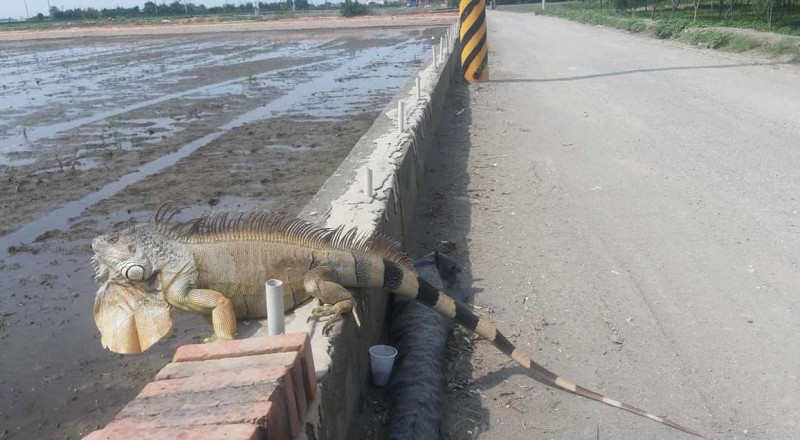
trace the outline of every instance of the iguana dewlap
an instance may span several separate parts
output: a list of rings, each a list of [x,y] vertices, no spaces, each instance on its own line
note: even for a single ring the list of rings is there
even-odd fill
[[[530,372],[533,378],[547,385],[628,411],[698,437],[703,436],[671,421],[581,387],[545,369],[517,348],[487,320],[479,318],[468,308],[418,278],[411,261],[393,241],[384,237],[359,238],[354,231],[323,229],[299,220],[257,212],[236,214],[220,213],[169,226],[170,215],[163,207],[156,216],[156,223],[137,225],[115,233],[99,236],[93,242],[96,276],[101,285],[95,300],[95,321],[101,333],[103,346],[115,352],[131,353],[145,350],[168,332],[172,324],[170,313],[171,307],[211,317],[215,339],[232,339],[236,333],[236,318],[266,317],[263,283],[271,278],[283,279],[293,306],[295,298],[316,297],[323,305],[315,314],[339,316],[353,309],[354,299],[346,287],[382,289],[416,299],[486,339]]]

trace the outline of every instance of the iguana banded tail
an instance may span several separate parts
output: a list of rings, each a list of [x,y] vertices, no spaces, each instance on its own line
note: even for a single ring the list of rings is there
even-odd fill
[[[122,353],[143,351],[166,334],[171,326],[170,309],[174,308],[210,316],[216,339],[225,340],[235,338],[237,318],[265,317],[263,285],[270,278],[279,278],[292,295],[301,292],[317,298],[323,305],[315,310],[314,316],[332,315],[333,320],[353,309],[354,300],[347,288],[370,288],[381,289],[416,299],[484,338],[529,371],[530,375],[541,383],[636,414],[698,437],[703,436],[676,423],[577,385],[545,369],[513,345],[490,321],[478,317],[468,308],[418,278],[411,261],[395,242],[385,237],[358,237],[355,231],[323,229],[299,220],[257,212],[233,214],[223,213],[203,216],[191,221],[169,225],[173,213],[162,207],[157,214],[155,224],[140,224],[115,233],[99,236],[92,243],[97,278],[102,284],[95,301],[95,319],[102,336],[103,346]]]

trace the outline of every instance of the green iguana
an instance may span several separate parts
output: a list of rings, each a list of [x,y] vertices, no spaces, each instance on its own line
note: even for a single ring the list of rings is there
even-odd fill
[[[96,276],[102,284],[95,300],[94,313],[103,346],[116,352],[129,353],[143,351],[167,333],[172,326],[171,307],[210,316],[216,340],[232,340],[236,333],[236,318],[265,318],[264,281],[273,278],[282,279],[291,298],[313,296],[323,304],[312,312],[314,317],[331,316],[336,319],[353,309],[354,300],[347,287],[381,289],[416,299],[484,338],[525,368],[533,378],[544,384],[639,415],[695,436],[703,436],[676,423],[574,384],[539,365],[517,348],[487,320],[478,317],[466,307],[418,278],[412,262],[394,241],[383,236],[359,237],[354,231],[323,229],[300,220],[257,212],[233,214],[217,213],[169,226],[173,212],[163,206],[156,215],[156,223],[135,225],[119,232],[99,236],[92,243]]]

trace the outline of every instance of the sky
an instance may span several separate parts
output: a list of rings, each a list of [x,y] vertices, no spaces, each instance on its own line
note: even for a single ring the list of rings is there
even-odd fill
[[[57,7],[67,9],[79,8],[84,9],[89,7],[93,7],[98,9],[107,8],[116,8],[117,6],[128,7],[138,6],[141,8],[147,0],[49,0],[49,5]],[[0,0],[0,18],[26,18],[25,0]],[[27,0],[28,9],[31,17],[39,13],[48,14],[48,0]],[[232,0],[192,0],[191,3],[199,4],[203,4],[207,6],[220,6],[226,3],[235,4],[246,3],[246,1]],[[170,3],[175,0],[160,0],[155,3]]]

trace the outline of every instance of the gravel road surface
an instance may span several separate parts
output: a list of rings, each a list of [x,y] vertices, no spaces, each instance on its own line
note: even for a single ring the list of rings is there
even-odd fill
[[[800,169],[800,71],[796,66],[707,51],[547,17],[490,11],[488,20],[492,83],[456,90],[454,100],[464,102],[465,111],[451,107],[450,125],[442,129],[442,149],[449,159],[432,167],[431,202],[421,210],[433,226],[427,243],[451,240],[470,272],[479,310],[543,365],[583,385],[674,420],[715,439],[800,439],[800,295],[800,245]],[[636,416],[536,384],[492,347],[479,341],[469,364],[471,378],[464,386],[451,377],[450,410],[445,429],[448,438],[527,439],[683,439],[689,436]]]

